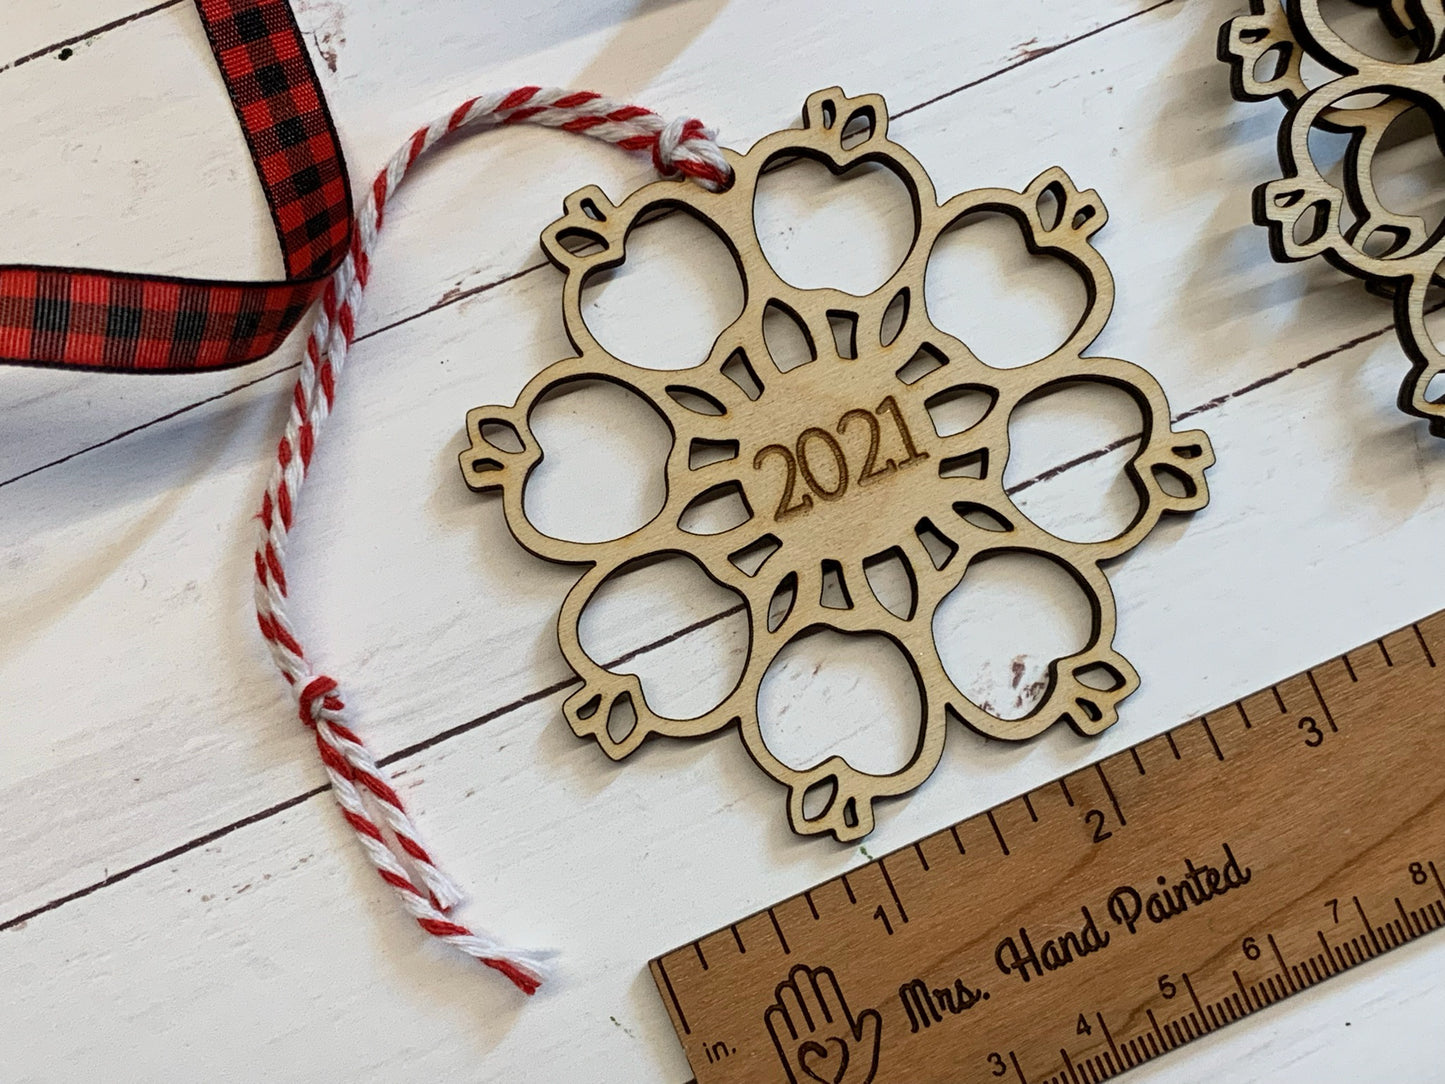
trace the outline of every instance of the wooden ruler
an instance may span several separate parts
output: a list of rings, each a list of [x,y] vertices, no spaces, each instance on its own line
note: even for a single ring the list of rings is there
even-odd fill
[[[972,1081],[1012,1084],[1088,1084],[1111,1077],[1445,925],[1445,665],[1444,611],[801,893],[651,961],[653,976],[700,1084],[919,1084]]]

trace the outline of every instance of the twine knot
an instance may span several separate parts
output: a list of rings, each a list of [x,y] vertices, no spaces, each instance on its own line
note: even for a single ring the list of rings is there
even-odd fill
[[[298,695],[298,715],[303,724],[314,729],[327,713],[339,712],[344,706],[340,698],[334,695],[338,685],[335,679],[325,675],[316,675],[305,682]]]
[[[662,175],[672,177],[680,174],[690,177],[712,191],[724,191],[731,187],[734,177],[733,171],[716,141],[717,133],[695,118],[678,117],[669,122],[658,134],[652,153],[654,167]]]

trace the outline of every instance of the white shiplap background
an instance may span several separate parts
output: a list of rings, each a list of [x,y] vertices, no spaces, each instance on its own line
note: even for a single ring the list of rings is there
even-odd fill
[[[292,551],[297,618],[323,668],[341,677],[362,730],[395,764],[399,785],[444,864],[473,894],[466,914],[518,942],[558,948],[560,976],[533,1002],[438,948],[406,923],[349,838],[249,615],[251,519],[281,424],[301,339],[249,370],[155,379],[0,368],[0,1080],[403,1079],[683,1083],[690,1074],[644,966],[649,956],[863,860],[856,849],[790,836],[780,797],[732,739],[651,747],[619,767],[570,735],[558,714],[570,677],[553,640],[554,612],[576,573],[529,558],[508,536],[496,501],[468,494],[454,467],[467,407],[510,400],[539,368],[565,354],[557,275],[535,242],[570,190],[595,181],[618,198],[647,178],[646,162],[562,134],[515,130],[465,139],[427,164],[392,206],[338,410],[320,450]],[[1053,163],[1102,195],[1112,219],[1097,241],[1118,280],[1118,305],[1097,351],[1145,364],[1214,440],[1213,504],[1193,521],[1170,520],[1113,571],[1123,650],[1145,679],[1115,728],[1093,742],[1060,730],[1013,748],[954,730],[941,769],[914,797],[884,807],[868,850],[880,853],[1445,605],[1436,542],[1445,528],[1445,446],[1392,406],[1404,364],[1385,304],[1321,264],[1275,266],[1249,216],[1249,189],[1273,174],[1277,106],[1232,103],[1213,43],[1235,0],[1028,0],[999,4],[616,0],[506,5],[458,0],[296,0],[354,174],[364,181],[412,128],[476,91],[528,82],[588,87],[716,124],[733,147],[794,122],[807,93],[833,84],[888,97],[895,136],[921,158],[942,194],[985,185],[1019,186]],[[193,7],[179,0],[7,0],[0,26],[0,259],[247,278],[279,270],[266,211]],[[1139,1081],[1435,1080],[1445,1057],[1445,942],[1427,939],[1136,1072]],[[989,360],[1047,350],[1078,313],[1078,285],[1023,254],[1013,227],[985,226],[943,251],[928,285],[930,311]],[[639,233],[637,264],[588,298],[600,336],[661,354],[705,350],[696,330],[727,318],[727,264],[678,221]],[[547,486],[576,529],[603,532],[655,499],[657,438],[631,404],[576,395],[552,405]],[[737,661],[745,636],[726,619],[669,639],[728,604],[673,567],[609,597],[592,624],[600,658],[664,640],[636,663],[660,697],[679,697]],[[797,190],[778,192],[765,240],[789,259],[861,274],[895,243],[906,215],[886,183],[831,184],[796,169]],[[1079,604],[1022,564],[981,585],[950,643],[983,696],[1019,655],[1038,668],[1077,634]],[[797,722],[777,737],[799,749],[822,729],[855,756],[888,759],[908,740],[875,719],[901,693],[895,673],[826,654],[781,668],[768,695]],[[1128,434],[1137,419],[1107,394],[1050,399],[1017,420],[1015,478]],[[1025,511],[1058,528],[1088,533],[1128,513],[1115,454],[1028,490]]]

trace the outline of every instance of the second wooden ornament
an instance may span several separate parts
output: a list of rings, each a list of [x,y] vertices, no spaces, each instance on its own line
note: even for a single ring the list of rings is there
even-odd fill
[[[1278,98],[1287,109],[1277,137],[1282,177],[1257,186],[1252,197],[1254,221],[1269,229],[1270,252],[1277,261],[1296,261],[1322,254],[1331,264],[1364,280],[1370,290],[1393,299],[1397,334],[1412,363],[1398,394],[1399,409],[1429,421],[1432,434],[1445,437],[1445,397],[1431,392],[1430,383],[1445,370],[1445,352],[1427,329],[1426,314],[1439,306],[1433,294],[1445,256],[1445,231],[1418,215],[1392,210],[1380,196],[1375,175],[1377,154],[1408,124],[1424,119],[1438,144],[1445,127],[1445,10],[1439,0],[1358,0],[1361,6],[1373,8],[1383,28],[1414,55],[1406,62],[1391,62],[1371,55],[1342,38],[1322,13],[1320,0],[1251,0],[1251,11],[1222,25],[1217,55],[1231,65],[1232,95],[1241,102]],[[1343,135],[1349,141],[1337,175],[1316,160],[1312,133]],[[1306,61],[1314,68],[1307,80]]]

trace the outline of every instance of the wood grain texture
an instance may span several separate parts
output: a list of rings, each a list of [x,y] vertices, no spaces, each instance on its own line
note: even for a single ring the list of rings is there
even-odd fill
[[[32,1038],[0,1075],[41,1080],[100,1074],[312,1078],[337,1071],[493,1079],[684,1081],[688,1070],[643,965],[658,952],[862,860],[856,850],[794,841],[769,813],[777,794],[731,742],[653,751],[617,770],[568,734],[558,715],[571,677],[553,642],[552,615],[575,577],[519,551],[494,504],[478,504],[456,479],[461,404],[507,400],[568,349],[535,237],[569,191],[592,181],[619,197],[645,176],[643,164],[557,136],[511,132],[462,143],[404,193],[380,252],[351,374],[317,464],[294,550],[298,614],[325,666],[346,678],[362,726],[393,767],[442,862],[475,893],[467,913],[515,939],[563,950],[555,991],[525,1006],[474,972],[423,949],[351,849],[248,615],[249,522],[283,417],[284,377],[253,384],[262,371],[171,381],[0,371],[0,483],[0,512],[0,970],[0,1021]],[[356,177],[363,179],[411,128],[474,88],[524,81],[594,84],[666,112],[697,112],[739,147],[789,121],[807,91],[832,83],[883,90],[901,115],[893,125],[944,191],[1024,183],[1056,160],[1108,202],[1113,221],[1099,240],[1119,289],[1101,349],[1145,364],[1219,450],[1207,514],[1162,528],[1113,573],[1123,651],[1145,678],[1114,731],[1092,746],[1064,733],[1015,749],[956,734],[934,781],[892,809],[868,847],[879,854],[1444,605],[1445,591],[1426,576],[1442,528],[1441,453],[1387,404],[1401,359],[1377,303],[1331,273],[1274,266],[1260,242],[1240,179],[1270,168],[1274,123],[1231,99],[1212,41],[1233,4],[1011,4],[970,22],[920,6],[882,23],[864,5],[595,7],[579,36],[558,4],[508,43],[492,38],[469,5],[346,4],[335,70],[316,52]],[[0,128],[8,138],[5,257],[245,272],[269,258],[263,214],[192,15],[183,4],[103,34],[89,49],[0,72]],[[1440,948],[1420,946],[1317,993],[1141,1072],[1139,1079],[1188,1081],[1250,1065],[1242,1080],[1421,1078],[1439,1059]],[[1124,450],[1093,454],[1127,435],[1136,418],[1103,400],[1061,425],[1043,413],[1005,478],[1023,511],[1061,530],[1086,531],[1128,504],[1115,489]],[[696,682],[742,649],[709,597],[650,593],[600,614],[616,657],[661,681]],[[947,329],[970,343],[1058,325],[1016,244],[984,266],[1011,288],[982,312],[967,305],[984,276],[937,282],[936,308],[956,303],[966,322]],[[851,698],[801,665],[786,672],[777,697],[804,720],[842,714]],[[623,478],[595,498],[590,517],[604,527],[646,486]],[[783,230],[774,238],[845,270],[866,256]],[[148,180],[113,187],[121,147],[153,147]],[[117,14],[74,2],[56,9],[78,33]],[[320,1040],[310,1021],[341,997],[343,1025]],[[301,4],[301,23],[323,38],[337,13]],[[594,450],[597,443],[558,423],[558,449]],[[659,321],[656,339],[685,345],[683,326]],[[61,152],[102,132],[101,156]],[[135,101],[116,89],[143,77],[152,91]],[[886,238],[894,215],[885,203],[873,221]],[[619,278],[596,301],[628,294]]]

